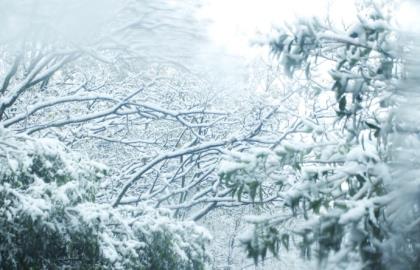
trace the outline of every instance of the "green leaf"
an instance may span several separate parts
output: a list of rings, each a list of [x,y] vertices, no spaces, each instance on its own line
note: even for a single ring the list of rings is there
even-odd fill
[[[244,186],[245,185],[240,185],[240,186],[237,193],[237,197],[238,201],[241,201],[241,197],[243,192]]]
[[[283,234],[281,238],[281,241],[284,247],[288,250],[289,250],[289,240],[290,238],[288,234]]]
[[[317,199],[319,200],[312,201],[310,205],[310,206],[316,214],[319,214],[320,208],[322,205],[322,199]]]
[[[367,121],[365,121],[365,123],[368,127],[372,129],[378,130],[381,128],[379,126],[374,124]]]
[[[263,201],[263,194],[261,186],[259,188],[259,197],[261,204]]]
[[[311,79],[310,78],[310,74],[311,76],[310,71],[310,61],[306,66],[305,71],[305,75],[307,80]]]
[[[322,92],[322,89],[318,86],[313,86],[312,88],[316,97],[317,96]]]
[[[346,99],[346,97],[344,96],[342,96],[339,101],[339,110],[341,111],[345,111],[346,107],[346,102],[347,104]]]
[[[232,185],[231,194],[232,192],[232,197],[234,197],[236,192],[238,188],[237,184],[236,186],[235,184],[233,187]]]
[[[266,256],[267,250],[267,246],[264,246],[261,251],[261,255],[263,262]]]
[[[257,185],[254,184],[256,183],[253,183],[249,185],[250,195],[252,202],[256,201],[255,200],[257,189]]]

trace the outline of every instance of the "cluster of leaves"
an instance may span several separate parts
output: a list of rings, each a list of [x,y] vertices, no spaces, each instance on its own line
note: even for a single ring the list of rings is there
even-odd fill
[[[272,253],[276,258],[278,256],[280,248],[282,247],[289,251],[290,244],[290,235],[287,233],[280,233],[276,227],[277,226],[270,226],[269,221],[256,221],[254,230],[248,237],[242,237],[241,242],[246,248],[247,254],[248,257],[253,259],[256,265],[258,264],[260,256],[263,261],[266,257],[268,251]]]
[[[219,176],[223,183],[230,191],[232,197],[236,197],[238,201],[242,201],[244,196],[252,202],[263,202],[266,191],[265,192],[263,184],[267,185],[267,180],[272,172],[271,171],[270,166],[274,164],[277,165],[281,158],[281,155],[277,155],[268,149],[252,149],[252,152],[244,152],[232,151],[228,153],[225,160],[222,161],[219,171]]]
[[[255,168],[256,168],[257,164],[249,166],[249,164],[253,161],[241,159],[239,163],[232,163],[236,166],[233,167],[229,166],[229,161],[225,161],[222,165],[222,169],[219,174],[220,177],[224,182],[227,187],[230,188],[232,196],[236,196],[239,202],[241,201],[243,193],[248,194],[252,201],[254,201],[257,194],[258,193],[260,197],[260,200],[262,200],[262,192],[261,181],[253,177]],[[258,162],[258,159],[254,161]]]
[[[390,116],[397,104],[393,98],[395,83],[403,78],[401,71],[401,56],[395,43],[397,32],[390,25],[390,17],[384,15],[377,6],[371,6],[366,16],[360,16],[357,23],[346,32],[337,32],[333,27],[321,24],[319,20],[301,20],[293,27],[280,31],[279,37],[270,43],[273,52],[278,55],[287,75],[291,76],[299,70],[305,73],[309,86],[316,85],[311,90],[318,91],[320,84],[312,77],[314,66],[318,65],[317,59],[321,58],[335,66],[330,72],[331,89],[335,97],[335,108],[329,108],[336,121],[322,120],[328,131],[335,126],[340,127],[340,132],[332,131],[328,134],[312,132],[312,137],[305,135],[302,130],[297,130],[286,139],[297,142],[285,145],[298,145],[301,140],[310,141],[311,146],[308,151],[301,151],[298,160],[295,155],[285,157],[277,163],[277,170],[282,170],[291,181],[286,181],[277,195],[285,211],[255,224],[254,237],[260,239],[246,241],[247,252],[254,258],[265,258],[267,250],[278,252],[277,244],[282,234],[289,233],[283,226],[288,219],[278,218],[289,209],[296,224],[293,232],[304,257],[310,257],[314,250],[321,266],[326,268],[345,267],[351,264],[369,269],[384,269],[390,259],[385,243],[394,237],[398,228],[390,221],[395,205],[390,206],[398,193],[395,184],[397,180],[391,176],[388,162],[394,158],[388,139],[396,124]],[[236,179],[235,172],[242,177],[240,182],[245,183],[259,177],[254,175],[247,180],[242,178],[248,176],[239,162],[240,169],[229,175],[229,179]],[[408,253],[412,254],[411,247],[418,245],[419,239],[411,238],[404,243]],[[267,170],[262,173],[253,170],[263,180],[258,182],[267,181]],[[415,258],[414,263],[406,264],[408,270],[416,267]],[[313,122],[320,122],[314,111]],[[409,206],[411,212],[418,206]],[[268,178],[277,179],[272,174]],[[382,114],[388,117],[377,117]],[[277,152],[282,150],[281,144]],[[276,167],[272,163],[270,168]],[[265,233],[261,233],[263,226]]]
[[[318,21],[312,24],[298,24],[293,45],[300,48],[301,53],[306,52],[306,75],[309,80],[311,55],[331,59],[337,64],[331,71],[332,87],[338,107],[336,111],[337,121],[345,118],[344,125],[346,139],[344,143],[346,149],[342,167],[324,169],[319,165],[315,166],[315,171],[322,171],[322,178],[318,173],[304,179],[312,187],[300,193],[299,201],[304,217],[308,219],[306,204],[318,215],[321,204],[327,213],[315,218],[316,222],[302,230],[305,249],[313,243],[317,243],[318,258],[325,261],[330,252],[345,250],[346,255],[350,250],[359,250],[362,263],[373,267],[382,265],[380,248],[375,244],[383,240],[385,227],[380,218],[383,212],[383,204],[379,203],[365,204],[362,198],[369,200],[374,197],[385,196],[387,192],[384,182],[389,177],[381,156],[377,152],[381,128],[381,124],[374,117],[378,109],[373,104],[390,90],[389,86],[392,79],[399,79],[393,68],[393,64],[396,60],[391,41],[395,36],[389,29],[387,19],[375,6],[366,17],[359,17],[359,21],[344,35],[331,32],[327,27],[320,27]],[[338,45],[338,50],[332,53],[325,52],[332,42]],[[301,41],[304,36],[310,36],[309,49],[306,42]],[[369,142],[365,142],[364,129],[369,132]],[[336,178],[346,181],[337,185]],[[330,159],[328,164],[333,165],[336,159]],[[370,137],[371,132],[376,136],[377,140]],[[346,237],[353,239],[345,244]],[[342,257],[341,261],[346,261],[350,258]],[[299,34],[304,30],[307,35]],[[341,187],[344,182],[347,188]],[[272,47],[276,51],[276,46]]]
[[[94,162],[88,161],[69,151],[61,144],[53,140],[36,139],[23,135],[17,135],[5,129],[0,129],[0,172],[0,267],[6,269],[134,269],[203,269],[208,258],[205,247],[209,239],[208,234],[192,222],[176,222],[170,216],[170,212],[155,209],[146,205],[114,208],[108,204],[95,202],[96,181],[101,179],[106,171],[104,167]]]

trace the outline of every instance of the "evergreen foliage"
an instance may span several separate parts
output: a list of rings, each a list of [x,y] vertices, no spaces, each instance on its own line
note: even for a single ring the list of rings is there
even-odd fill
[[[205,230],[199,228],[192,222],[174,221],[170,216],[170,212],[163,210],[157,210],[147,205],[113,207],[106,203],[95,202],[96,185],[106,172],[106,167],[81,157],[69,151],[59,142],[47,139],[36,139],[23,135],[17,135],[3,128],[0,131],[0,217],[0,269],[203,269],[208,257],[204,247],[209,238]]]

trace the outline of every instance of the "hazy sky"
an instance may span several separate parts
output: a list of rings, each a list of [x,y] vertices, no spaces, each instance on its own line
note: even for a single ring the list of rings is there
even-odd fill
[[[227,49],[230,53],[242,55],[247,55],[251,54],[255,51],[250,49],[249,43],[251,39],[255,37],[255,33],[259,31],[268,34],[273,24],[278,25],[285,21],[291,22],[297,17],[307,16],[308,17],[325,15],[328,13],[332,21],[338,24],[344,23],[349,25],[356,17],[357,11],[355,6],[355,2],[364,2],[361,0],[204,0],[206,3],[200,11],[198,17],[207,19],[211,22],[209,26],[209,34],[214,43]],[[403,29],[414,30],[418,31],[418,25],[419,4],[413,4],[417,1],[405,0],[396,0],[392,3],[402,2],[401,6],[396,6],[393,11],[395,18]]]
[[[354,18],[355,11],[354,0],[276,0],[207,0],[207,4],[203,7],[198,16],[202,18],[208,18],[211,22],[209,29],[209,34],[216,44],[226,47],[231,53],[246,54],[250,53],[248,44],[257,31],[268,33],[273,24],[279,24],[285,21],[290,21],[294,19],[298,16],[317,16],[325,14],[329,11],[330,16],[339,23],[348,21]]]

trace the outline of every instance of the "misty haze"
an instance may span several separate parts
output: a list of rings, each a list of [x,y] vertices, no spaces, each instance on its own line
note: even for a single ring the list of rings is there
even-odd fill
[[[0,270],[41,269],[160,269],[271,270],[283,269],[410,270],[420,269],[420,52],[420,5],[414,0],[72,0],[0,0]]]

